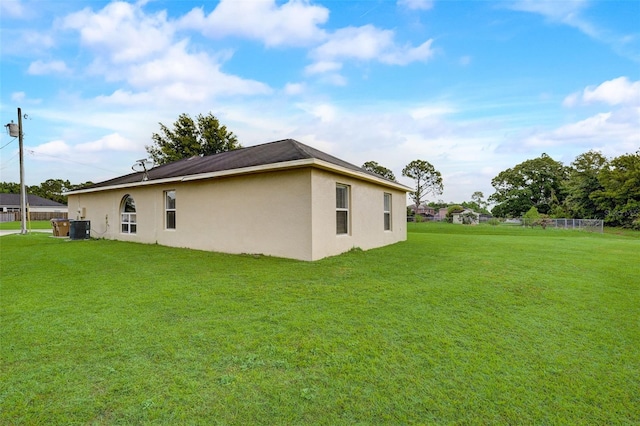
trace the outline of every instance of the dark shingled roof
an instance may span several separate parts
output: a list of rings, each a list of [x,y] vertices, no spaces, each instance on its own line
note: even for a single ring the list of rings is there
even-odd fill
[[[317,159],[355,171],[362,172],[383,179],[379,176],[368,171],[292,139],[287,139],[263,144],[201,157],[193,157],[180,160],[153,168],[148,171],[148,181],[222,171],[307,159]],[[137,172],[99,183],[83,189],[98,188],[140,182],[143,177],[143,172]]]
[[[66,205],[35,195],[27,194],[27,202],[30,206],[35,207],[67,207]],[[0,206],[6,207],[11,206],[20,207],[20,194],[14,194],[0,193]]]

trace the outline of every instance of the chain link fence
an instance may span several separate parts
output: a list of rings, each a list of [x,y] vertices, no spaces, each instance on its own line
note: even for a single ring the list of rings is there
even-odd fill
[[[523,226],[540,226],[544,228],[570,229],[583,230],[589,232],[604,233],[604,221],[600,219],[579,219],[553,218],[535,219],[521,218],[519,220]]]

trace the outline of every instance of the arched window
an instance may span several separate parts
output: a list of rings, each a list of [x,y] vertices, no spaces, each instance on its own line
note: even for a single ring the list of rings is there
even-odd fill
[[[137,229],[136,211],[135,202],[133,198],[129,195],[126,195],[123,199],[121,205],[121,232],[128,234],[135,234]]]

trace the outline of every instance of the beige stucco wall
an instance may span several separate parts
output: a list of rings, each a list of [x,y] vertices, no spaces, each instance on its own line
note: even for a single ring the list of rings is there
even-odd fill
[[[91,220],[91,237],[132,241],[231,253],[254,253],[305,260],[315,260],[347,251],[354,247],[368,249],[406,240],[406,228],[405,193],[327,171],[308,167],[297,169],[267,172],[187,182],[164,184],[142,185],[131,188],[115,189],[68,195],[69,218]],[[351,186],[350,235],[336,235],[336,183],[346,184]],[[127,193],[135,199],[137,211],[137,234],[124,234],[120,232],[120,203]],[[176,190],[176,230],[165,230],[164,194],[166,190]],[[392,231],[383,231],[383,192],[392,193]]]
[[[313,256],[314,260],[344,252],[356,248],[366,250],[406,240],[406,192],[392,189],[350,177],[342,176],[326,171],[315,169],[312,175],[312,185],[314,197],[313,221]],[[350,189],[349,212],[349,224],[350,232],[345,235],[336,235],[336,184],[348,185]],[[391,231],[384,231],[384,192],[392,194]]]

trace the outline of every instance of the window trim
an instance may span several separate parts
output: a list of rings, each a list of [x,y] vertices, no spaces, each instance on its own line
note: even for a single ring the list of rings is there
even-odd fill
[[[176,191],[172,189],[173,190],[169,190],[163,191],[164,205],[164,230],[174,230],[177,228],[176,217]],[[173,193],[173,198],[174,204],[173,208],[168,207],[169,201],[169,197],[168,197],[170,193]],[[170,227],[169,224],[170,223],[169,216],[170,213],[173,213],[173,227]]]
[[[383,195],[383,227],[384,231],[392,231],[393,228],[392,223],[392,194],[384,192]],[[388,199],[388,204],[387,202]]]
[[[351,217],[350,212],[350,203],[351,189],[350,185],[343,184],[337,183],[336,186],[336,235],[340,236],[345,235],[350,235],[351,231],[350,220]],[[340,187],[346,191],[345,201],[346,207],[338,207],[338,198],[337,191]],[[344,221],[345,228],[345,232],[341,232],[338,228],[338,215],[343,212],[346,213],[346,217]]]

